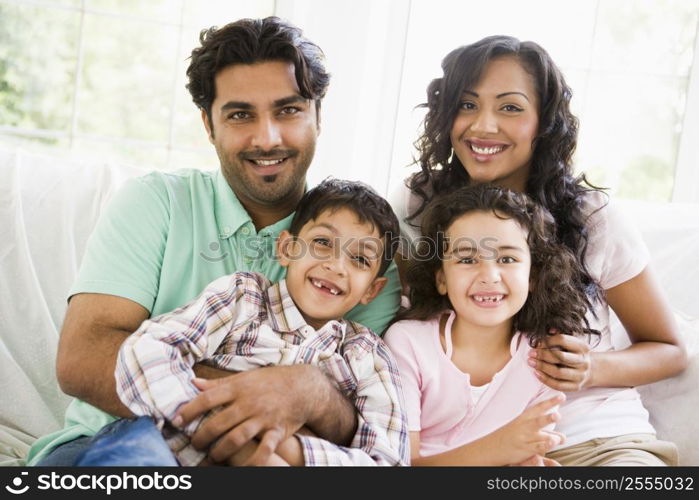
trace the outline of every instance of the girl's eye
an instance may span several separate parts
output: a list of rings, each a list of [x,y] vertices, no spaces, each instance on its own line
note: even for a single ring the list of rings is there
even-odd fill
[[[502,110],[509,112],[520,112],[524,110],[520,107],[512,104],[510,104],[503,106]]]
[[[476,105],[474,102],[470,101],[465,101],[461,103],[461,109],[468,110],[472,110],[476,109]]]
[[[507,256],[505,257],[503,257],[500,259],[502,263],[507,264],[511,263],[515,263],[517,262],[515,258]]]
[[[475,263],[475,259],[469,257],[458,258],[458,263],[463,264],[471,264]]]

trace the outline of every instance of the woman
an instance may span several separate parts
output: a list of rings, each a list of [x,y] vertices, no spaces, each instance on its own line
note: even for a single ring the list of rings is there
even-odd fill
[[[675,445],[657,439],[635,387],[675,375],[686,367],[686,354],[668,303],[648,266],[649,256],[638,233],[626,225],[601,191],[588,184],[584,176],[574,177],[571,162],[577,139],[577,120],[569,110],[571,92],[558,68],[539,45],[503,36],[493,36],[450,52],[442,62],[443,75],[429,84],[423,135],[417,141],[421,171],[410,177],[392,201],[407,235],[418,237],[422,211],[433,197],[469,184],[487,182],[525,193],[552,212],[557,224],[557,238],[579,258],[584,271],[582,287],[588,297],[590,326],[603,333],[598,340],[554,333],[530,353],[530,363],[539,378],[551,388],[567,392],[568,399],[561,409],[562,419],[557,429],[566,436],[566,442],[547,456],[565,465],[672,465],[678,463]],[[612,347],[609,325],[609,306],[618,315],[633,344],[617,352]]]

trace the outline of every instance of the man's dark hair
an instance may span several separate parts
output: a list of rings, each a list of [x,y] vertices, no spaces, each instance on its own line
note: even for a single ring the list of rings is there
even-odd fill
[[[354,213],[361,224],[368,223],[378,232],[383,241],[383,255],[377,276],[382,276],[392,261],[394,257],[400,233],[399,223],[396,215],[388,202],[367,184],[355,181],[327,178],[318,185],[305,193],[298,205],[290,226],[289,231],[294,237],[298,236],[303,226],[310,221],[317,219],[324,211],[329,210],[334,211],[342,209],[348,209]]]
[[[321,100],[325,96],[330,78],[324,67],[324,55],[321,49],[305,37],[300,29],[276,17],[269,17],[262,19],[240,19],[221,28],[213,27],[200,32],[200,40],[201,46],[194,49],[190,57],[191,61],[186,73],[189,81],[186,87],[189,91],[195,104],[205,111],[211,124],[211,107],[215,97],[215,76],[226,67],[237,64],[250,64],[272,61],[285,61],[294,65],[296,81],[302,97],[315,100],[317,113],[319,112]]]

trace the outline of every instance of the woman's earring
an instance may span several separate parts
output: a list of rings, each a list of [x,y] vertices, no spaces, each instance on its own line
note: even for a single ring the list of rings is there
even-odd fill
[[[453,160],[454,152],[453,146],[450,150],[450,154],[448,159],[447,164],[451,164]]]

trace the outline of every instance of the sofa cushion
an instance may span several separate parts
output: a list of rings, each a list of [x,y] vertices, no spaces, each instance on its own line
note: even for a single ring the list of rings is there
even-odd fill
[[[72,284],[88,237],[102,207],[116,187],[128,177],[144,170],[123,166],[79,163],[67,158],[52,157],[17,151],[0,150],[0,298],[0,392],[2,399],[0,419],[0,463],[17,463],[26,453],[28,445],[37,437],[63,425],[63,413],[70,399],[60,391],[55,378],[55,360],[58,337],[66,307],[67,292]]]

